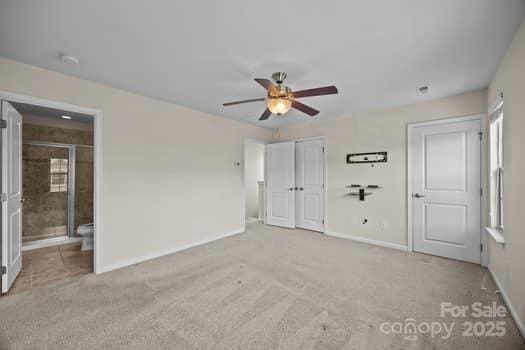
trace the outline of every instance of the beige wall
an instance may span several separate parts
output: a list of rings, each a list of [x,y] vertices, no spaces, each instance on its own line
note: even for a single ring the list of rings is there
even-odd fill
[[[102,152],[103,168],[102,180],[103,196],[103,209],[100,262],[103,267],[110,267],[145,256],[158,254],[169,250],[215,238],[222,234],[238,231],[243,227],[243,201],[242,168],[233,166],[235,162],[241,162],[244,137],[266,140],[271,138],[271,133],[267,130],[206,114],[175,105],[49,71],[0,58],[0,90],[39,97],[97,109],[103,112]]]
[[[406,171],[407,167],[406,154],[406,129],[407,123],[476,114],[486,113],[486,90],[377,112],[362,113],[346,118],[282,129],[275,137],[280,140],[317,136],[327,136],[327,197],[327,230],[342,234],[347,234],[375,240],[379,240],[403,246],[407,246]],[[371,152],[388,151],[388,163],[369,165],[347,165],[345,158],[347,153]],[[346,196],[347,190],[345,186],[352,183],[381,185],[383,189],[377,190],[362,203],[354,197]],[[369,221],[365,224],[361,223],[365,218]]]
[[[505,246],[503,247],[492,241],[489,247],[489,265],[502,287],[521,321],[521,330],[525,332],[524,324],[525,320],[525,233],[523,218],[525,210],[525,71],[525,22],[523,22],[517,32],[509,49],[500,64],[496,74],[488,89],[488,105],[492,103],[501,91],[504,95],[504,146],[504,206]]]
[[[265,146],[262,144],[251,142],[247,142],[245,145],[245,157],[244,161],[245,171],[246,205],[246,217],[257,218],[259,206],[258,203],[259,199],[258,192],[258,181],[264,180],[264,156]]]

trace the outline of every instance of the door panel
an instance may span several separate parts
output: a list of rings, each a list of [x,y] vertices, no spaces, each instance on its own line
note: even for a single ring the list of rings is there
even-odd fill
[[[22,214],[21,209],[22,181],[21,176],[22,154],[22,116],[7,102],[3,100],[1,104],[2,110],[2,119],[6,121],[6,128],[2,129],[2,192],[5,193],[5,199],[2,203],[2,264],[6,269],[6,273],[2,275],[2,293],[7,292],[20,272],[22,265],[21,242],[21,230]]]
[[[466,132],[454,132],[450,133],[427,135],[425,137],[425,157],[426,161],[425,178],[425,186],[426,190],[465,191],[466,183]],[[446,157],[441,155],[447,155]]]
[[[425,215],[426,219],[425,238],[428,241],[440,242],[464,246],[467,244],[467,227],[466,223],[467,213],[467,207],[463,205],[427,204],[425,206]]]
[[[476,263],[480,263],[480,149],[479,133],[481,129],[479,120],[466,121],[424,126],[414,128],[412,148],[413,166],[412,176],[414,196],[412,201],[413,209],[414,247],[415,251],[447,257]]]
[[[324,230],[324,140],[312,140],[310,141],[298,141],[296,144],[296,203],[296,226],[302,228],[323,232]]]
[[[295,228],[295,198],[294,194],[295,180],[295,142],[285,142],[283,143],[270,144],[266,146],[266,177],[267,185],[266,189],[267,217],[266,222],[267,224],[291,228]]]

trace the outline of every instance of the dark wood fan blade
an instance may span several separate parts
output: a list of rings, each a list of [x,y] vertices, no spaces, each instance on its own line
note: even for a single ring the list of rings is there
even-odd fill
[[[274,92],[277,91],[275,87],[270,80],[266,79],[258,78],[253,79],[262,86],[268,91],[270,92],[270,91]]]
[[[259,119],[260,120],[267,120],[270,116],[273,113],[267,108],[263,113]]]
[[[298,98],[314,96],[328,95],[333,94],[337,94],[338,92],[337,88],[334,86],[329,86],[325,87],[315,88],[311,89],[298,91],[291,92],[294,98]]]
[[[293,102],[292,100],[292,107],[305,113],[309,115],[310,116],[314,116],[318,114],[319,112],[319,111],[313,108],[294,100]]]
[[[229,106],[239,104],[255,102],[261,101],[265,101],[267,99],[265,98],[255,98],[257,99],[252,99],[239,101],[224,103],[223,106]]]

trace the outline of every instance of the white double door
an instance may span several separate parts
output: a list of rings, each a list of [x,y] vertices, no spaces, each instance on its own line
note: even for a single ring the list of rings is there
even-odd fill
[[[291,228],[297,227],[322,232],[324,231],[324,212],[325,208],[324,195],[325,179],[324,140],[320,139],[315,140],[295,141],[271,144],[266,146],[266,200],[267,212],[266,223],[272,225]]]
[[[480,160],[481,151],[480,138],[481,127],[480,120],[446,121],[434,124],[423,124],[412,129],[412,172],[413,246],[416,251],[480,264],[481,251],[480,246],[480,205],[481,201]]]

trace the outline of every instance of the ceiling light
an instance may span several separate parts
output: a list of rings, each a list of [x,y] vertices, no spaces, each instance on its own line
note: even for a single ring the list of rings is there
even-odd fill
[[[267,106],[270,111],[274,114],[278,115],[282,115],[286,113],[290,110],[292,104],[291,100],[284,98],[270,98],[267,103]]]
[[[79,64],[79,60],[78,57],[73,56],[64,54],[60,54],[60,59],[63,63],[70,64]]]
[[[63,119],[70,120],[73,118],[70,116],[64,115],[60,117]]]
[[[418,88],[419,93],[424,94],[428,92],[429,90],[429,86],[425,85],[426,86],[422,86]]]

